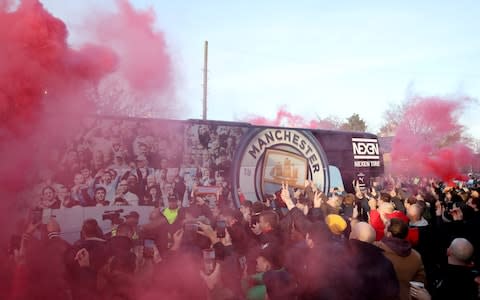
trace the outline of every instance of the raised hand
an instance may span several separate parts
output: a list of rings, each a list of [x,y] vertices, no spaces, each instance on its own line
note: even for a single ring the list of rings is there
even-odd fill
[[[231,246],[232,244],[231,236],[230,235],[228,231],[229,230],[225,230],[225,236],[224,238],[220,238],[220,242],[225,246]]]
[[[172,250],[177,250],[179,248],[183,237],[184,231],[183,229],[178,229],[173,235],[173,241]]]
[[[464,220],[463,219],[463,213],[461,209],[457,207],[456,207],[451,210],[451,214],[453,218],[453,220],[458,221]]]
[[[444,211],[444,209],[440,201],[438,199],[435,204],[436,212],[436,216],[442,216]]]
[[[260,235],[262,232],[261,228],[260,227],[259,223],[255,223],[257,224],[253,224],[251,228],[252,232],[256,235]]]
[[[371,187],[371,195],[375,197],[377,196],[377,193],[375,187]]]
[[[290,210],[295,206],[290,196],[289,192],[289,188],[288,183],[282,183],[282,186],[281,197],[283,201],[286,205],[289,210]]]
[[[357,219],[359,215],[358,209],[357,205],[354,205],[353,210],[352,219]]]
[[[323,192],[319,191],[316,191],[314,195],[314,201],[313,199],[314,208],[320,208],[322,203],[322,198]]]
[[[397,196],[397,194],[395,190],[396,189],[393,189],[390,191],[390,195],[392,198]]]
[[[284,202],[288,201],[286,200],[291,200],[290,196],[288,183],[282,183],[281,197]]]
[[[311,182],[307,179],[306,181],[305,179],[304,187],[305,189],[311,185]]]
[[[352,184],[354,187],[355,192],[359,192],[361,191],[360,188],[359,180],[353,180]]]
[[[41,223],[41,222],[37,223],[30,223],[27,228],[25,232],[27,234],[32,234],[40,227]]]
[[[75,257],[75,261],[77,261],[80,267],[89,267],[90,265],[90,260],[89,253],[85,248],[81,248],[76,254]]]
[[[199,229],[197,232],[201,235],[205,236],[209,238],[212,244],[214,244],[218,242],[219,240],[216,233],[210,225],[205,224],[201,222],[197,222]]]
[[[200,275],[206,284],[209,290],[211,290],[215,288],[215,286],[217,286],[220,281],[221,276],[220,278],[221,270],[220,263],[217,262],[214,270],[211,274],[208,275],[203,272],[205,271],[200,271]]]

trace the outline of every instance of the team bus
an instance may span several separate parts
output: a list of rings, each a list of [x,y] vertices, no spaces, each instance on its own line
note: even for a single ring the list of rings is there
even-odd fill
[[[222,202],[237,206],[244,200],[261,201],[267,195],[272,195],[280,189],[282,183],[288,183],[291,188],[303,188],[307,179],[327,194],[333,187],[352,193],[354,180],[362,187],[367,186],[371,179],[383,174],[383,162],[376,135],[370,133],[262,126],[236,122],[193,120],[178,120],[96,117],[89,116],[81,120],[78,131],[73,132],[62,148],[55,149],[59,162],[48,170],[44,170],[37,194],[44,218],[54,215],[61,224],[65,237],[70,240],[78,238],[78,229],[84,218],[95,218],[105,230],[111,226],[112,216],[107,212],[122,209],[124,215],[134,210],[141,215],[141,222],[145,222],[153,206],[160,207],[166,205],[168,195],[176,194],[182,206],[188,206],[191,198],[195,193],[207,199],[212,207]]]

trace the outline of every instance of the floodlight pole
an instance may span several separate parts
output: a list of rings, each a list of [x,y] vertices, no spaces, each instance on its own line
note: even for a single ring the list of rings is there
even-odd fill
[[[208,41],[205,41],[204,50],[204,60],[203,79],[203,110],[202,119],[205,120],[207,119],[207,87],[208,61]]]

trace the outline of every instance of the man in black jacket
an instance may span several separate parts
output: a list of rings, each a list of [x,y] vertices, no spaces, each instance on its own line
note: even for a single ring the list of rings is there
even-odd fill
[[[293,275],[296,280],[298,287],[297,292],[299,299],[355,299],[355,291],[353,283],[356,279],[353,272],[345,272],[345,266],[349,266],[349,258],[347,250],[344,243],[333,239],[329,229],[323,221],[312,222],[294,205],[289,193],[287,184],[282,187],[281,197],[288,209],[294,223],[297,227],[305,236],[305,241],[294,246],[286,251],[285,267],[288,272]],[[321,198],[318,192],[314,198],[314,207],[319,207]]]
[[[474,250],[472,244],[467,240],[463,238],[457,238],[452,241],[447,251],[448,263],[442,271],[442,277],[437,283],[433,295],[433,299],[462,299],[467,300],[474,299],[478,299],[478,287],[474,280],[476,275],[473,270],[471,260]]]
[[[112,237],[108,240],[106,245],[107,249],[107,257],[115,256],[121,254],[132,251],[134,245],[132,240],[133,230],[129,224],[123,223],[117,226],[116,235]]]
[[[376,233],[372,226],[364,221],[353,225],[348,246],[349,257],[351,257],[351,271],[357,275],[357,285],[355,299],[376,299],[380,300],[395,299],[399,299],[399,284],[392,264],[383,254],[381,249],[372,244],[375,241]],[[380,284],[371,284],[375,282]]]
[[[75,243],[67,253],[66,258],[67,266],[69,273],[73,299],[95,299],[99,296],[96,287],[97,272],[106,264],[108,257],[106,243],[103,238],[103,234],[95,219],[86,219],[82,227],[81,239]]]

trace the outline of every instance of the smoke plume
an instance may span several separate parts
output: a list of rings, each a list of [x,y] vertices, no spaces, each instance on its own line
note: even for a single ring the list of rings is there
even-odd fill
[[[339,125],[337,121],[331,118],[309,120],[299,115],[294,114],[288,111],[285,107],[281,107],[277,112],[274,119],[270,119],[260,116],[255,115],[247,117],[244,121],[255,125],[268,126],[282,126],[299,128],[322,129],[338,129]]]
[[[448,182],[454,179],[463,179],[462,170],[472,161],[472,151],[462,141],[463,128],[458,121],[461,113],[467,103],[467,99],[455,99],[431,97],[425,98],[413,98],[406,107],[401,120],[396,130],[392,146],[392,173],[420,176],[429,176],[436,177]]]
[[[39,0],[22,0],[16,8],[12,6],[14,1],[0,0],[0,99],[0,156],[2,168],[0,168],[0,211],[21,210],[36,200],[19,196],[38,179],[38,173],[46,173],[52,165],[59,164],[61,159],[59,149],[67,147],[64,143],[66,138],[71,138],[77,128],[82,125],[80,121],[82,116],[99,112],[127,114],[139,107],[155,107],[150,101],[172,91],[172,65],[163,34],[152,29],[155,17],[152,11],[137,11],[126,1],[117,1],[117,12],[98,17],[86,27],[92,30],[92,42],[74,48],[67,43],[68,30],[64,22],[47,11]],[[173,104],[156,101],[155,105],[166,107]]]

